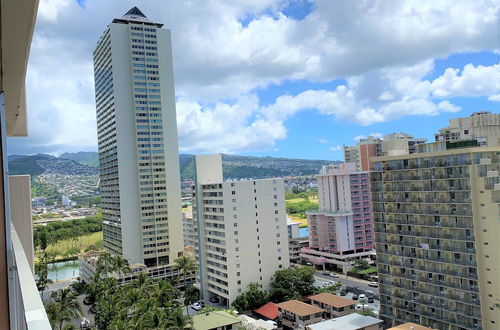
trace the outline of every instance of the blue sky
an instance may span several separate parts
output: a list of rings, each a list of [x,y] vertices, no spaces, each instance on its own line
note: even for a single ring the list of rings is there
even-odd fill
[[[341,146],[355,144],[355,137],[402,131],[431,140],[438,129],[447,125],[450,118],[469,116],[473,111],[487,110],[499,113],[500,89],[499,40],[497,35],[500,7],[497,1],[444,0],[433,4],[419,1],[373,2],[314,0],[211,1],[194,4],[190,1],[72,0],[41,0],[30,58],[27,82],[30,130],[29,138],[9,139],[9,153],[58,153],[85,150],[96,150],[96,139],[92,52],[96,42],[109,23],[136,5],[152,20],[163,23],[171,30],[180,150],[185,153],[230,153],[248,155],[342,160]]]

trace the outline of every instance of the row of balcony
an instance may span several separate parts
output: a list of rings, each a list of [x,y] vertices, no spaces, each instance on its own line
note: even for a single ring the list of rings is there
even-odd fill
[[[458,278],[453,276],[441,275],[434,276],[432,273],[422,271],[408,270],[403,267],[390,267],[386,265],[382,265],[379,269],[379,274],[381,278],[394,277],[408,281],[412,284],[416,282],[424,282],[430,285],[441,287],[443,286],[453,288],[458,290],[476,293],[478,292],[477,280]]]
[[[379,257],[377,263],[389,266],[393,266],[404,267],[410,270],[424,271],[428,273],[432,273],[438,275],[445,275],[458,277],[469,280],[471,279],[476,280],[478,279],[477,273],[475,271],[471,273],[470,269],[474,269],[474,267],[468,267],[468,265],[462,265],[444,264],[437,262],[426,262],[412,263],[400,261],[396,261],[386,260],[385,258]]]
[[[404,305],[409,311],[413,311],[419,313],[423,315],[430,316],[426,313],[431,313],[439,319],[445,317],[445,313],[450,313],[469,318],[481,319],[481,315],[479,307],[473,308],[474,312],[470,308],[466,309],[460,309],[453,307],[452,308],[452,304],[442,301],[438,304],[435,299],[417,298],[411,298],[403,294],[399,293],[393,293],[391,296],[391,301],[395,300],[394,302],[401,300],[409,304],[414,303],[417,305],[413,308],[405,304]],[[427,309],[439,309],[433,312]]]

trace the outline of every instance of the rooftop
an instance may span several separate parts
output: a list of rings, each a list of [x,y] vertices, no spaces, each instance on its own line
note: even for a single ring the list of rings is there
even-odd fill
[[[309,297],[309,299],[323,303],[334,307],[339,308],[350,306],[355,304],[356,302],[352,300],[348,299],[329,293],[319,293],[321,294],[314,295]]]
[[[162,27],[163,25],[164,24],[155,23],[148,19],[146,15],[137,7],[133,7],[128,11],[120,18],[113,19],[113,23],[124,23],[126,24],[130,22],[146,24],[147,25],[154,25],[158,27]]]
[[[268,302],[268,303],[255,310],[254,311],[254,312],[263,316],[269,319],[273,320],[278,317],[279,313],[277,304],[276,304],[272,302]]]
[[[354,330],[363,329],[366,327],[382,323],[383,321],[379,319],[369,316],[365,316],[355,313],[332,319],[327,320],[310,325],[305,328],[308,330]]]
[[[390,330],[432,330],[432,329],[415,323],[409,322],[387,329]]]
[[[277,304],[277,307],[292,313],[299,316],[304,316],[311,315],[316,313],[320,313],[324,312],[324,310],[318,307],[314,306],[301,302],[297,300],[291,300],[289,301]]]
[[[238,318],[225,311],[215,311],[204,314],[200,314],[192,316],[193,326],[194,330],[206,330],[216,328],[223,327],[234,324],[237,324],[241,322]]]

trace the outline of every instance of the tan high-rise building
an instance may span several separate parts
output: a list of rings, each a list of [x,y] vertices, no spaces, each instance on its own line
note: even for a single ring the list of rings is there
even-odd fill
[[[500,208],[500,148],[473,148],[451,149],[443,151],[372,158],[371,181],[381,307],[380,315],[386,322],[386,326],[393,326],[400,323],[413,322],[436,329],[500,329]]]
[[[500,146],[500,114],[494,114],[488,111],[483,111],[481,112],[475,112],[468,117],[462,118],[454,118],[449,121],[449,126],[440,129],[439,133],[435,134],[435,142],[444,141],[450,142],[463,141],[476,141],[478,146],[489,146],[491,147]]]
[[[426,138],[414,138],[412,135],[401,132],[397,133],[387,134],[381,138],[377,138],[369,135],[368,138],[362,139],[354,146],[344,146],[344,160],[347,164],[351,162],[356,163],[357,171],[368,171],[372,167],[370,159],[373,157],[398,155],[403,154],[412,154],[418,151],[417,146],[426,142]]]
[[[102,200],[104,245],[106,249],[125,258],[131,263],[142,263],[149,267],[171,264],[183,250],[180,178],[170,30],[162,28],[162,24],[150,21],[138,8],[134,7],[123,16],[114,20],[105,30],[94,51],[94,64],[101,194]]]
[[[197,257],[199,262],[198,283],[204,299],[218,298],[222,304],[229,306],[240,293],[246,290],[248,284],[255,282],[261,285],[264,289],[268,288],[271,278],[277,270],[288,268],[290,264],[289,259],[288,237],[284,195],[284,179],[271,179],[240,181],[223,181],[221,155],[216,155],[195,156],[196,180],[193,193],[193,216],[197,223],[198,232]]]

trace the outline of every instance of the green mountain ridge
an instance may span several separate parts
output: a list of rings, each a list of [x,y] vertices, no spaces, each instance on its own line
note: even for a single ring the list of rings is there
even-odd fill
[[[260,178],[294,176],[313,175],[318,173],[322,166],[340,162],[329,160],[318,160],[266,157],[245,156],[222,154],[224,177],[228,179]],[[51,172],[65,174],[68,172],[68,166],[74,173],[86,172],[93,173],[97,173],[98,163],[98,152],[76,152],[74,153],[64,153],[57,157],[45,154],[39,154],[30,156],[26,155],[9,155],[9,170],[11,174],[28,174],[35,177],[50,170]],[[188,154],[180,154],[179,159],[181,179],[183,180],[194,179],[194,155]]]

